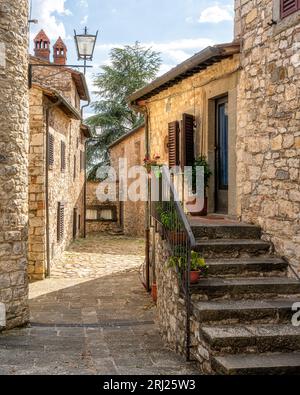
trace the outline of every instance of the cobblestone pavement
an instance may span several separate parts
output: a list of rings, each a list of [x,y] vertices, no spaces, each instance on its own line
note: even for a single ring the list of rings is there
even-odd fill
[[[192,365],[186,364],[184,358],[169,350],[163,342],[155,322],[155,306],[139,282],[139,268],[143,261],[143,245],[142,241],[119,237],[105,237],[100,235],[91,237],[84,241],[76,242],[53,271],[52,279],[30,285],[31,327],[5,332],[0,335],[0,374],[36,374],[59,375],[72,374],[87,375],[114,375],[127,374],[149,375],[198,374],[197,370]]]

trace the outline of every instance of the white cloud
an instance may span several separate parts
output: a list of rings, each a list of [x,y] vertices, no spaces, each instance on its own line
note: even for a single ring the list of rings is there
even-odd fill
[[[72,12],[66,8],[65,4],[66,0],[33,0],[33,12],[32,17],[37,18],[39,22],[38,26],[33,31],[31,39],[33,39],[35,35],[40,29],[44,29],[49,38],[53,40],[57,39],[60,35],[64,40],[66,37],[66,31],[63,22],[58,20],[57,16],[68,16],[72,15]]]
[[[202,11],[199,19],[199,23],[219,23],[225,21],[232,21],[234,17],[234,10],[232,5],[226,5],[222,6],[220,5],[216,5],[207,8]]]
[[[140,44],[146,47],[152,47],[156,51],[160,52],[164,55],[168,57],[177,63],[180,63],[189,58],[193,54],[190,52],[198,52],[208,46],[214,45],[214,41],[212,39],[204,38],[200,38],[196,39],[183,39],[167,42],[145,42]],[[107,44],[101,44],[96,46],[97,50],[103,51],[107,51],[113,48],[118,47],[124,47],[126,44],[109,43]]]
[[[85,15],[80,22],[81,25],[86,25],[88,21],[88,15]]]

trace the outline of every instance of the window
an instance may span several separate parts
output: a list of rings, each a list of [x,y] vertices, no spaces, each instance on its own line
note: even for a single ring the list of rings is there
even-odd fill
[[[280,0],[280,8],[281,18],[284,18],[290,15],[299,10],[300,10],[300,0]]]
[[[168,126],[168,140],[169,160],[169,167],[171,168],[179,165],[180,164],[179,155],[179,123],[180,122],[176,121],[171,123]]]
[[[87,221],[102,222],[117,222],[117,208],[114,206],[97,206],[95,207],[90,207],[87,209],[86,216]]]
[[[51,134],[49,134],[48,139],[48,167],[51,168],[53,167],[54,163],[54,136]]]
[[[92,210],[93,209],[88,209],[86,215],[86,219],[90,221],[94,221],[98,220],[98,211],[96,209]]]
[[[61,141],[61,172],[64,172],[66,168],[66,146],[65,142]]]
[[[58,204],[57,217],[57,241],[60,242],[63,240],[64,234],[64,221],[65,215],[64,210],[65,212],[65,207],[64,203],[59,202]]]

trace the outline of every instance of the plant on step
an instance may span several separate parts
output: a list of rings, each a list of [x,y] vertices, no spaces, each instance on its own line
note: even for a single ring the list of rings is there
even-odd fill
[[[205,261],[205,259],[200,256],[198,252],[193,251],[191,252],[190,273],[190,283],[195,284],[199,282],[200,277],[205,277],[208,273],[208,266]],[[184,254],[184,251],[182,251],[182,254],[175,255],[170,258],[168,264],[169,268],[174,268],[179,270],[179,272],[183,273],[186,271],[188,263],[187,258],[187,254]]]

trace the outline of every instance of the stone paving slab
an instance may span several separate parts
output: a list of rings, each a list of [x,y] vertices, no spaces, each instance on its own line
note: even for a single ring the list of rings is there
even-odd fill
[[[123,237],[110,237],[99,235],[75,243],[53,270],[53,276],[50,280],[30,285],[31,327],[5,332],[0,335],[0,375],[121,375],[156,375],[199,374],[198,370],[193,365],[185,363],[185,358],[169,350],[163,342],[156,324],[156,309],[151,299],[142,286],[139,277],[139,269],[144,260],[143,256],[144,248],[142,241]],[[70,267],[70,255],[75,267]],[[135,257],[132,263],[131,256]]]

